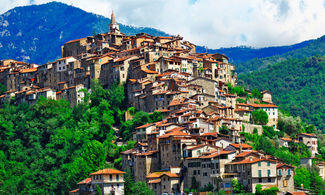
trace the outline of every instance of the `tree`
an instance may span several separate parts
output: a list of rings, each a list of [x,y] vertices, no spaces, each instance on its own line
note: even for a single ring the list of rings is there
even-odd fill
[[[194,176],[193,175],[191,182],[191,190],[197,190],[199,188],[199,184]]]
[[[229,133],[229,130],[227,126],[221,125],[223,126],[219,128],[219,133],[226,135],[230,134]]]
[[[238,183],[240,182],[236,179],[232,179],[232,185],[234,194],[235,193],[241,193],[245,192],[244,187],[241,183]]]
[[[154,195],[155,193],[154,191],[149,188],[145,182],[136,182],[132,187],[131,194],[138,195]]]
[[[252,93],[252,95],[253,97],[261,100],[263,97],[263,96],[259,91],[257,88],[254,88],[251,93]]]
[[[307,189],[310,189],[311,183],[311,179],[310,181],[311,174],[306,168],[302,167],[298,168],[297,168],[295,173],[296,173],[294,177],[294,180],[295,186],[300,187],[303,183],[303,187]]]
[[[4,94],[7,90],[6,91],[6,86],[1,83],[0,84],[0,95]]]
[[[258,110],[254,110],[252,113],[252,119],[254,123],[255,124],[262,125],[266,125],[268,122],[268,116],[266,112],[265,111],[261,109],[256,109]]]

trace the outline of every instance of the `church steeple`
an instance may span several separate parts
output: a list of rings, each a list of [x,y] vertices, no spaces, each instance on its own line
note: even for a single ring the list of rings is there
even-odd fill
[[[111,24],[116,24],[116,21],[115,16],[113,11],[112,10],[111,19]]]
[[[113,10],[111,16],[111,21],[109,25],[109,33],[118,33],[119,31],[119,26],[116,21],[115,16]]]

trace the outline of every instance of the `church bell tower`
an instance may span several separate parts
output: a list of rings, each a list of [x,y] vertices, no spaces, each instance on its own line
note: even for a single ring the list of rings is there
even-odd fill
[[[109,25],[109,33],[115,34],[116,33],[120,33],[119,28],[119,26],[116,21],[115,16],[113,10],[111,16],[111,21]]]

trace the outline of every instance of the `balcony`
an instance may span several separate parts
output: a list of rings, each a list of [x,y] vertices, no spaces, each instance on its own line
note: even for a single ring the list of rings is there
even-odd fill
[[[220,173],[216,173],[214,174],[210,174],[210,177],[213,178],[220,177]]]

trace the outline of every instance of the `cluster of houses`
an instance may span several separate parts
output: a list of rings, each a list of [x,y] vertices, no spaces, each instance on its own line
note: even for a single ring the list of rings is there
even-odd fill
[[[291,165],[284,164],[279,160],[260,151],[254,151],[251,146],[243,143],[243,138],[238,132],[252,133],[256,128],[261,135],[263,126],[252,124],[251,112],[262,108],[268,115],[268,125],[275,129],[278,121],[278,107],[272,103],[272,92],[262,91],[263,99],[249,99],[244,103],[238,103],[238,98],[245,99],[229,92],[229,85],[236,86],[237,78],[234,65],[230,63],[227,56],[220,54],[196,53],[196,46],[179,36],[154,36],[142,33],[130,37],[121,33],[113,12],[108,33],[100,34],[67,42],[61,47],[62,58],[42,65],[30,64],[13,60],[0,60],[0,82],[8,89],[0,98],[0,102],[10,101],[14,103],[35,103],[41,96],[51,99],[66,99],[73,106],[83,101],[84,93],[82,89],[90,90],[91,80],[98,79],[105,89],[116,83],[125,84],[128,104],[139,110],[150,112],[158,111],[164,113],[165,117],[162,121],[137,127],[132,138],[138,142],[133,149],[122,152],[124,170],[130,169],[136,181],[144,181],[158,194],[182,193],[185,189],[202,188],[222,189],[232,194],[232,180],[237,178],[247,192],[255,192],[256,184],[262,184],[264,188],[276,186],[284,193],[294,191],[293,177],[294,169]],[[105,169],[97,172],[79,183],[79,189],[69,192],[73,194],[94,194],[98,185],[104,193],[123,194],[123,172],[115,170]],[[310,134],[299,134],[297,141],[302,142],[308,146],[313,156],[317,154],[317,136]],[[296,141],[288,138],[281,138],[280,145],[288,147],[289,142]],[[226,133],[220,130],[226,128]]]

